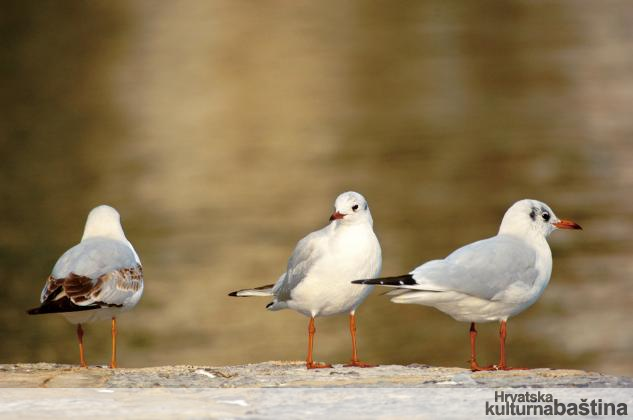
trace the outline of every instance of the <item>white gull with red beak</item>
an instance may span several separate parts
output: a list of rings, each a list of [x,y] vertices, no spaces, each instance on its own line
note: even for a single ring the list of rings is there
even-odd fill
[[[310,317],[309,328],[309,344],[307,362],[307,368],[331,367],[330,365],[314,363],[312,355],[314,331],[314,317],[349,313],[350,330],[352,337],[352,366],[366,367],[370,366],[357,360],[355,311],[371,292],[374,286],[358,286],[350,284],[352,280],[360,278],[373,278],[379,275],[382,262],[379,242],[373,230],[373,222],[367,202],[361,194],[354,192],[345,192],[338,196],[334,205],[335,209],[327,226],[308,235],[299,241],[289,259],[286,272],[280,276],[276,283],[254,289],[246,289],[233,292],[228,295],[237,297],[256,296],[272,296],[273,300],[266,307],[272,311],[289,308]]]
[[[559,219],[546,204],[536,200],[523,199],[511,206],[504,215],[498,234],[493,237],[475,242],[458,249],[444,259],[430,261],[421,265],[406,275],[387,278],[358,280],[353,283],[365,285],[381,285],[398,288],[388,294],[394,296],[391,300],[396,303],[413,303],[434,307],[460,321],[470,323],[471,354],[470,365],[472,370],[495,369],[507,370],[505,350],[506,324],[508,318],[521,312],[533,304],[542,294],[549,282],[552,270],[552,256],[546,237],[556,229],[582,229],[574,222]],[[500,360],[498,365],[484,368],[478,365],[476,360],[475,343],[476,331],[474,323],[500,321]]]

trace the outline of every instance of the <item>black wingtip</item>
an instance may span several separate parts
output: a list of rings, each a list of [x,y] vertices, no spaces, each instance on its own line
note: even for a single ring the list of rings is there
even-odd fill
[[[230,293],[229,292],[228,296],[237,297],[237,295],[238,291],[234,291]]]
[[[355,280],[351,283],[358,284],[374,285],[397,286],[402,286],[415,285],[417,284],[410,273],[406,275],[399,276],[380,278],[373,279]]]
[[[103,307],[119,306],[121,305],[108,305],[101,302],[96,302],[90,305],[82,306],[74,304],[66,295],[63,298],[54,300],[48,300],[42,303],[41,306],[27,310],[26,313],[30,315],[35,315],[57,313],[75,312],[99,309]]]

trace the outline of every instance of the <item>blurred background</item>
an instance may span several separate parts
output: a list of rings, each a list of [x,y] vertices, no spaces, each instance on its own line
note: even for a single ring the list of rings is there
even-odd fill
[[[504,211],[519,198],[537,198],[551,205],[558,216],[578,221],[586,230],[557,232],[549,239],[555,260],[551,283],[538,303],[509,322],[509,362],[515,366],[574,368],[633,375],[633,329],[631,325],[633,250],[633,3],[626,1],[405,1],[401,2],[227,1],[45,1],[3,1],[0,59],[0,220],[0,363],[44,361],[78,363],[75,329],[60,316],[28,317],[24,309],[38,305],[41,288],[57,258],[80,239],[87,212],[103,202],[119,209],[126,233],[144,262],[146,292],[134,311],[120,317],[120,365],[127,367],[167,364],[237,364],[270,360],[304,360],[307,346],[307,318],[291,311],[267,312],[265,298],[237,299],[225,296],[232,290],[275,282],[299,238],[327,224],[335,196],[349,189],[360,191],[368,199],[383,249],[383,275],[402,274],[426,260],[443,257],[460,245],[495,234]],[[376,291],[358,311],[359,356],[371,363],[419,363],[467,367],[469,327],[429,307],[393,304]],[[346,315],[317,320],[316,359],[343,364],[351,355]],[[109,357],[109,322],[86,325],[87,362],[105,365]],[[497,324],[481,324],[479,341],[480,363],[497,361]]]

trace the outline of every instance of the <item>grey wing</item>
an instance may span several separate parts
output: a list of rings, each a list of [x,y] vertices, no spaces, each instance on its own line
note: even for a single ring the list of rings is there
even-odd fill
[[[498,236],[470,244],[457,250],[443,260],[434,260],[420,266],[410,273],[417,284],[413,286],[406,286],[410,289],[436,291],[456,291],[484,299],[494,300],[495,296],[513,285],[519,285],[529,288],[533,285],[539,274],[535,267],[536,255],[533,249],[527,246],[520,240],[506,236]]]
[[[51,275],[55,278],[62,278],[68,276],[70,273],[95,279],[102,275],[123,268],[129,268],[134,267],[139,264],[134,253],[130,247],[124,242],[112,239],[98,237],[85,240],[67,251],[59,258],[52,271]]]
[[[316,261],[320,259],[323,253],[323,243],[326,239],[322,230],[319,230],[308,235],[298,242],[288,262],[287,271],[278,280],[273,289],[273,293],[277,301],[285,301],[290,300],[292,291],[308,274]]]

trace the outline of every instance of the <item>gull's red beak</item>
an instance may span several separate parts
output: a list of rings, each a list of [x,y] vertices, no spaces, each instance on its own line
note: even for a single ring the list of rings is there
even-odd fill
[[[556,227],[560,229],[571,229],[582,230],[582,227],[573,221],[561,219],[557,222],[552,224]]]
[[[335,211],[331,216],[329,220],[331,221],[339,219],[343,219],[345,215],[337,211]]]

